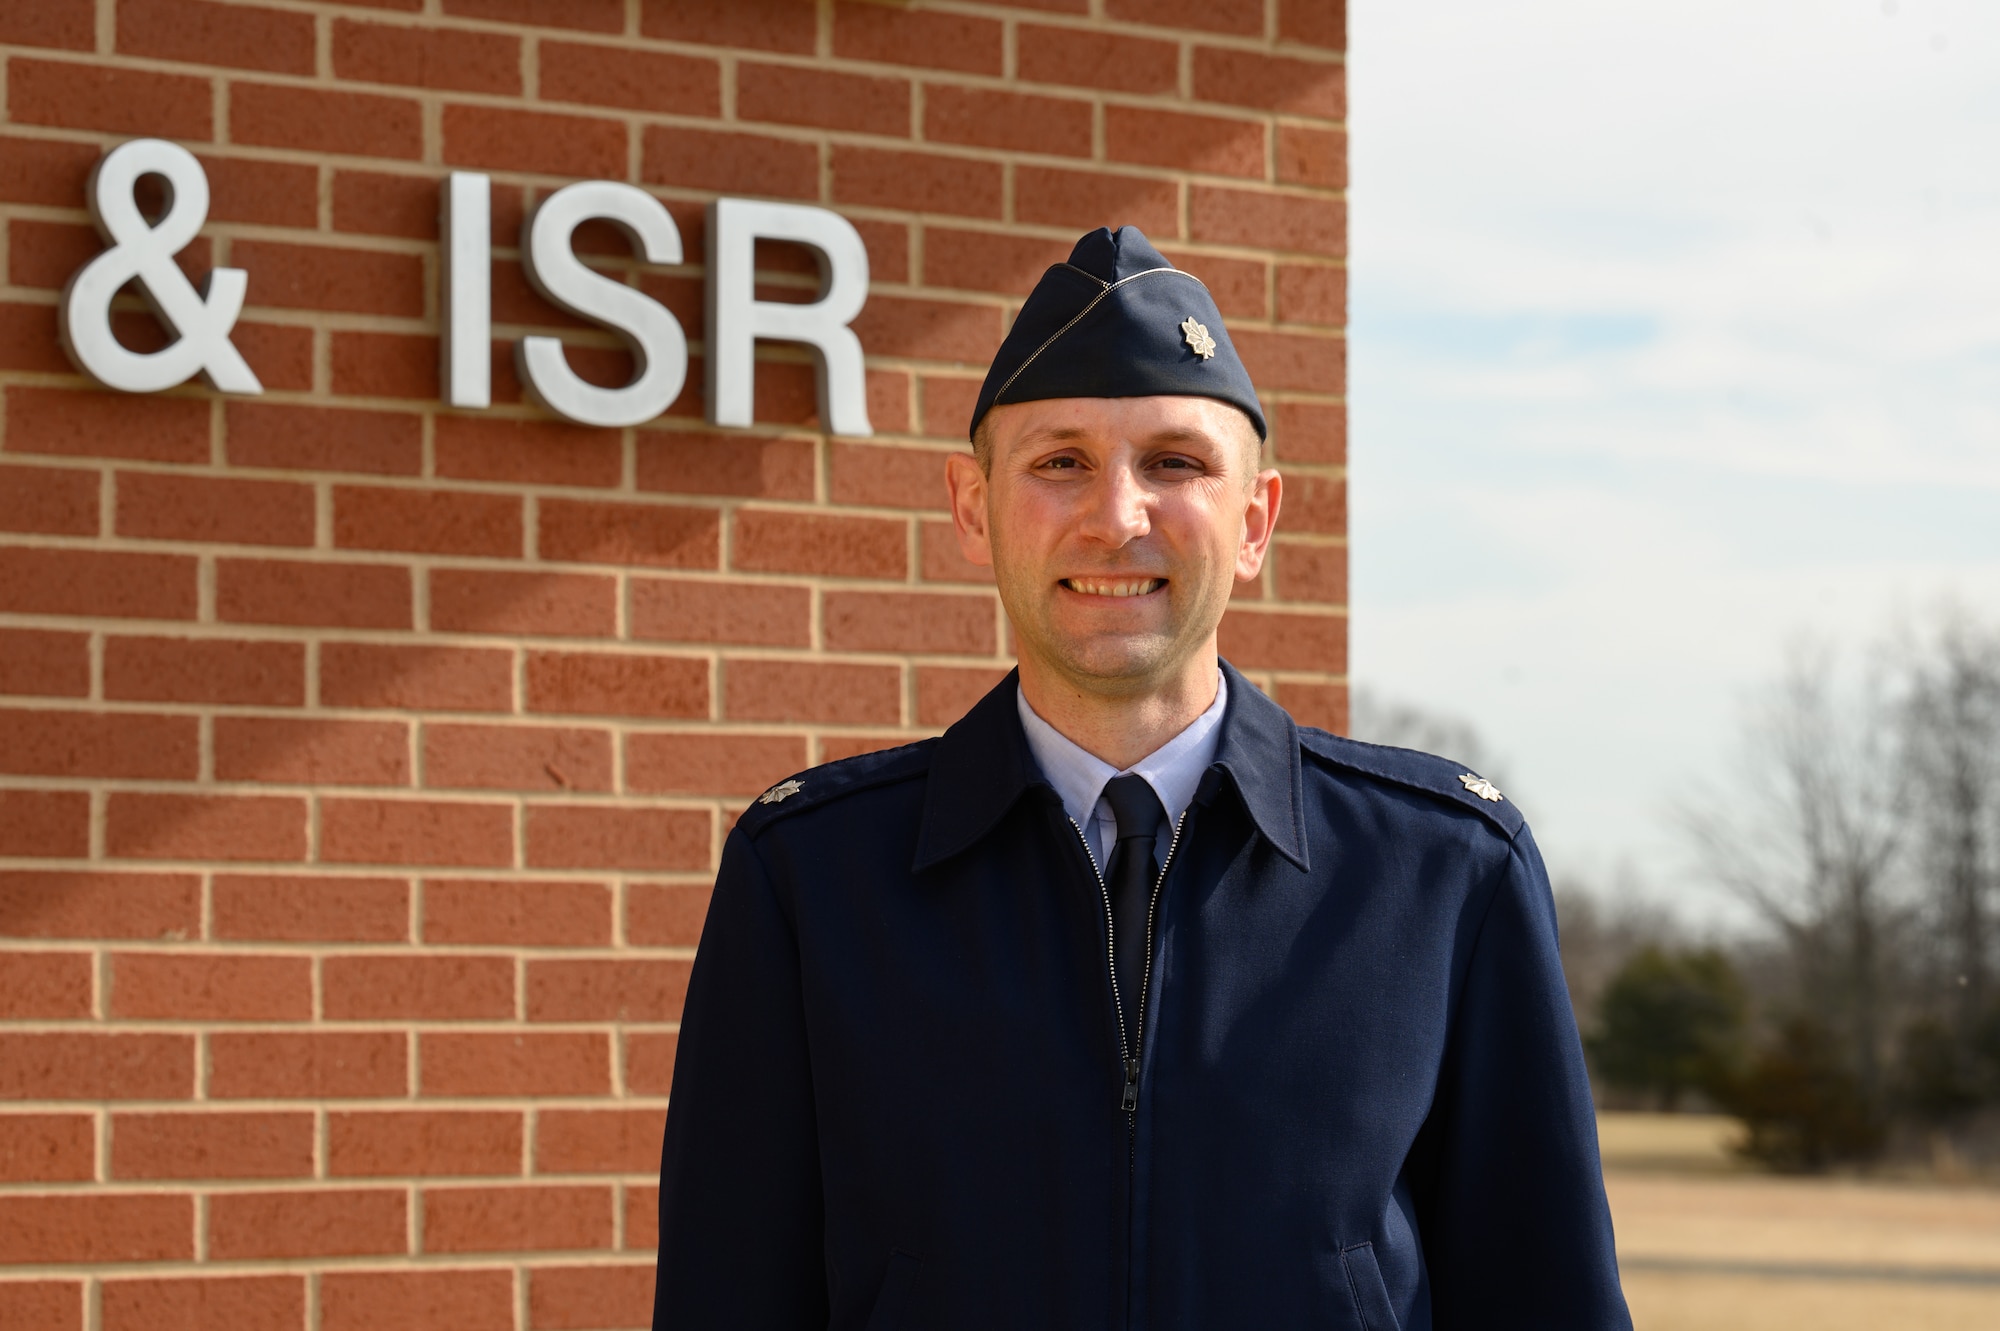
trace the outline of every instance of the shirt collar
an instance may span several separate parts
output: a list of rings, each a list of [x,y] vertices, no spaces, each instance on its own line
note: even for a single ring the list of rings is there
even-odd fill
[[[1125,770],[1142,776],[1158,796],[1166,812],[1169,827],[1178,823],[1214,758],[1219,741],[1218,728],[1227,706],[1228,681],[1218,673],[1218,694],[1206,710],[1168,742]],[[1122,773],[1072,741],[1036,713],[1017,688],[1016,707],[1029,747],[1042,773],[1060,796],[1067,813],[1081,827],[1088,827],[1100,801],[1105,784]]]
[[[1038,787],[1059,798],[1039,768],[1018,712],[1018,673],[1013,672],[943,734],[933,751],[913,870],[923,871],[967,849],[993,829],[1027,791]],[[1273,848],[1301,869],[1308,868],[1301,759],[1296,727],[1286,712],[1222,660],[1220,667],[1227,698],[1217,727],[1213,766],[1226,774],[1253,823]]]

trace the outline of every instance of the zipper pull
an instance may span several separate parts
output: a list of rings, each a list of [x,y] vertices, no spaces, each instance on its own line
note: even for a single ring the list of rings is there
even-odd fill
[[[1121,1109],[1128,1114],[1136,1112],[1138,1097],[1138,1084],[1140,1065],[1138,1059],[1126,1059],[1125,1064],[1126,1077],[1121,1098]]]

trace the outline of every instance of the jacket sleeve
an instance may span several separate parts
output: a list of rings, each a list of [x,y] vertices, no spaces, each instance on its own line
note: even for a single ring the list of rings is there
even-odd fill
[[[1551,1331],[1596,1331],[1631,1327],[1618,1279],[1611,1221],[1603,1184],[1591,1091],[1559,959],[1553,898],[1539,853],[1524,827],[1479,926],[1456,1005],[1437,1097],[1419,1149],[1429,1160],[1418,1181],[1418,1206],[1437,1331],[1517,1327]]]
[[[659,1254],[654,1323],[655,1331],[790,1331],[825,1327],[827,1319],[820,1166],[795,929],[749,839],[737,830],[728,839],[692,970],[672,1082],[661,1169]]]

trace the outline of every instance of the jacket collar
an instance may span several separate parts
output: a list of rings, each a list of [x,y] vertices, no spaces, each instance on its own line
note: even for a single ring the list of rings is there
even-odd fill
[[[921,872],[967,849],[991,831],[1029,789],[1048,786],[1034,760],[1016,710],[1018,671],[1011,673],[944,734],[933,751],[913,871]],[[1289,715],[1223,660],[1229,693],[1213,768],[1226,774],[1253,823],[1274,848],[1302,870],[1308,867],[1300,751],[1296,728]]]

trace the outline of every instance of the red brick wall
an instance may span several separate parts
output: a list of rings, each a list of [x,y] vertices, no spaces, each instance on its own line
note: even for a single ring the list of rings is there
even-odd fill
[[[1288,496],[1276,557],[1225,625],[1225,650],[1305,720],[1337,724],[1344,710],[1344,22],[1339,0],[1081,0],[900,4],[796,0],[261,0],[2,0],[4,272],[0,325],[0,1326],[27,1328],[622,1328],[647,1320],[655,1163],[682,992],[721,836],[747,797],[798,767],[941,729],[1005,669],[1003,623],[984,578],[959,560],[942,511],[941,460],[961,436],[984,365],[1030,282],[1087,227],[1133,222],[1210,284],[1271,407]],[[540,303],[514,259],[523,203],[582,177],[633,181],[665,199],[698,256],[703,202],[719,193],[817,201],[852,218],[870,245],[875,289],[861,321],[877,437],[861,442],[817,434],[806,361],[779,347],[760,365],[756,429],[722,434],[703,427],[698,386],[653,425],[609,432],[561,425],[521,402],[505,345],[531,328],[560,331],[599,379],[630,368],[614,340]],[[99,246],[82,209],[86,174],[108,146],[140,134],[181,140],[207,164],[212,217],[183,263],[247,268],[250,300],[234,337],[269,391],[230,399],[196,386],[140,398],[89,389],[57,349],[56,293]],[[438,405],[438,182],[455,165],[495,175],[495,408],[463,414]],[[679,315],[700,349],[700,269],[636,276]],[[799,255],[765,253],[770,285],[807,284]],[[121,326],[133,346],[162,336],[136,304]]]

